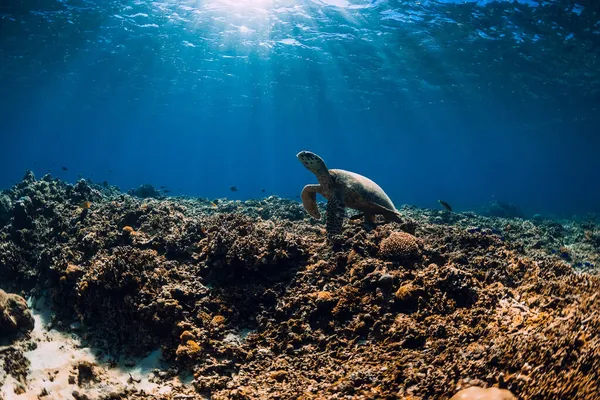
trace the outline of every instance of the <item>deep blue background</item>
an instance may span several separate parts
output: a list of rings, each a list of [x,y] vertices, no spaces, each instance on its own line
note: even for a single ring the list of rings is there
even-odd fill
[[[151,5],[139,5],[125,10],[84,3],[47,1],[3,11],[1,22],[0,103],[0,188],[5,188],[21,178],[26,169],[32,169],[38,177],[50,170],[52,175],[73,182],[80,176],[117,185],[126,190],[144,183],[167,186],[173,194],[244,199],[272,194],[295,199],[304,185],[316,180],[295,158],[296,152],[306,149],[319,153],[330,167],[346,169],[366,175],[381,185],[399,208],[403,204],[438,208],[437,199],[444,199],[460,210],[476,208],[494,199],[513,202],[529,212],[581,213],[600,212],[598,111],[598,72],[577,61],[577,57],[598,57],[599,47],[579,49],[578,38],[554,40],[549,33],[543,45],[535,40],[520,45],[503,38],[493,45],[481,38],[480,14],[502,12],[511,17],[514,11],[470,5],[465,22],[455,30],[418,19],[409,23],[380,16],[411,14],[393,2],[372,2],[370,8],[343,8],[303,1],[307,15],[315,15],[312,26],[295,13],[275,13],[271,3],[266,12],[239,8],[203,12],[201,21],[168,22],[173,14],[149,12]],[[570,12],[552,15],[551,25],[563,18],[594,18],[597,14]],[[507,24],[510,32],[516,25],[523,36],[543,35],[543,31],[522,29],[523,25]],[[446,5],[434,4],[426,12],[447,12]],[[487,23],[487,32],[497,32],[497,23]],[[115,15],[127,15],[129,29]],[[254,31],[235,31],[244,23]],[[417,33],[429,41],[412,39]],[[228,189],[233,184],[240,189],[234,193]],[[143,10],[151,16],[134,16]],[[565,60],[552,65],[547,60]]]

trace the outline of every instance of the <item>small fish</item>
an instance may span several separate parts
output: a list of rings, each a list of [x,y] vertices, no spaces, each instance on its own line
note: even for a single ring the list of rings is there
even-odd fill
[[[166,186],[160,186],[160,189],[166,189]]]
[[[238,190],[237,186],[231,186],[230,189],[232,192],[237,192],[239,189]]]
[[[170,193],[171,191],[167,189],[161,190],[165,193]]]
[[[218,205],[213,202],[210,202],[211,206],[216,208],[217,206]]]
[[[266,189],[262,189],[261,192],[264,192],[262,193],[266,192]]]
[[[438,200],[439,204],[447,210],[447,211],[452,212],[452,207],[446,202],[442,200]]]
[[[81,201],[78,206],[84,209],[89,209],[91,206],[91,202],[89,201]]]
[[[64,166],[62,166],[62,170],[64,171],[68,171],[68,168]]]

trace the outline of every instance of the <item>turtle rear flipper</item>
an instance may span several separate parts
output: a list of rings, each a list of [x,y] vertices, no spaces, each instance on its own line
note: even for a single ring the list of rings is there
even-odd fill
[[[364,223],[368,225],[376,225],[375,215],[371,213],[358,213],[348,218],[352,221],[356,220],[363,219]]]
[[[326,211],[326,230],[328,239],[332,240],[341,234],[342,230],[343,222],[345,214],[345,205],[341,195],[335,195],[328,199]]]
[[[382,213],[386,219],[386,220],[395,222],[399,223],[403,223],[403,221],[400,215],[397,211],[387,210],[387,213]]]
[[[388,208],[378,204],[373,203],[369,205],[369,207],[372,214],[379,214],[383,215],[386,220],[395,222],[399,223],[403,223],[399,212]]]
[[[303,205],[305,209],[309,215],[317,220],[321,220],[321,215],[319,211],[316,199],[316,194],[321,193],[321,189],[320,185],[311,184],[304,187],[301,193],[301,197]]]

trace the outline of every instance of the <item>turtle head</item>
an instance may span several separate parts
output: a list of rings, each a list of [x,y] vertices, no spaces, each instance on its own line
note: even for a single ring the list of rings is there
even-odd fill
[[[317,176],[317,178],[324,176],[328,176],[329,172],[322,158],[314,153],[307,151],[302,151],[297,154],[297,157],[307,169]]]

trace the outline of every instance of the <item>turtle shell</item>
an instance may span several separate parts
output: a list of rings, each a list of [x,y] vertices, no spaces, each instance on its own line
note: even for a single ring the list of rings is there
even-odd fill
[[[329,170],[336,187],[340,188],[343,192],[345,206],[351,208],[364,212],[378,213],[381,207],[393,212],[397,212],[395,207],[391,200],[379,185],[373,181],[359,174],[338,169]]]

